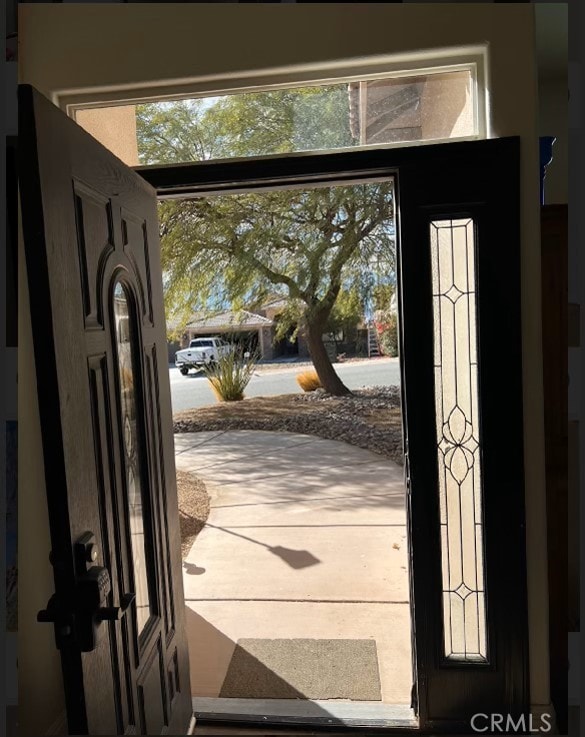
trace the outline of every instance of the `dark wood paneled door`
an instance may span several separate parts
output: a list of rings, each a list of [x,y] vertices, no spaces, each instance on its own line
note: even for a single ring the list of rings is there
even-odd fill
[[[516,137],[491,140],[431,146],[406,160],[399,169],[401,249],[401,352],[403,375],[413,600],[420,718],[427,727],[435,731],[472,733],[486,729],[486,714],[500,714],[520,725],[529,718],[528,671],[521,300],[520,226],[520,142]]]
[[[20,193],[32,322],[34,327],[36,367],[55,584],[55,594],[38,618],[53,623],[61,656],[70,734],[186,734],[193,727],[181,565],[171,410],[155,190],[31,87],[19,88]]]

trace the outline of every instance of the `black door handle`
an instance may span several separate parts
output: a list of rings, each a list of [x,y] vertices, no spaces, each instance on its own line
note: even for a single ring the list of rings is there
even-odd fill
[[[135,593],[128,593],[121,596],[120,606],[116,607],[100,607],[96,613],[96,619],[103,621],[119,621],[126,613],[135,598]]]
[[[108,628],[101,628],[102,621],[120,621],[135,599],[135,593],[127,593],[121,596],[120,605],[111,607],[103,606],[111,593],[111,582],[108,568],[96,564],[99,554],[95,537],[92,532],[86,532],[76,542],[74,546],[75,576],[75,587],[66,601],[62,601],[56,594],[52,596],[46,609],[37,613],[37,622],[52,622],[55,628],[57,647],[61,647],[66,638],[74,637],[81,652],[89,652],[95,649]]]

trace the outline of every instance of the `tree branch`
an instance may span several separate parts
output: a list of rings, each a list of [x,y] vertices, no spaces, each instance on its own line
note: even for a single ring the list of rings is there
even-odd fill
[[[232,238],[231,242],[227,245],[216,242],[210,245],[201,244],[201,248],[207,250],[221,250],[228,254],[248,263],[267,278],[272,284],[283,284],[288,287],[290,296],[296,298],[306,301],[307,297],[306,292],[289,276],[276,271],[270,268],[251,253],[243,248],[238,242],[236,238]]]

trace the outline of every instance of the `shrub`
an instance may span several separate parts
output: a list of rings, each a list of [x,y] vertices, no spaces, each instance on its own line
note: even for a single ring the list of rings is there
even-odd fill
[[[303,391],[308,392],[314,391],[316,389],[322,387],[320,380],[315,370],[307,370],[297,375],[296,380],[299,385]]]
[[[244,391],[251,378],[258,359],[257,355],[244,352],[243,348],[237,346],[226,354],[222,356],[213,364],[206,365],[203,370],[218,401],[239,401],[244,399]]]
[[[398,356],[398,349],[397,316],[395,313],[384,313],[383,320],[376,323],[376,327],[380,345],[383,355],[394,357]]]

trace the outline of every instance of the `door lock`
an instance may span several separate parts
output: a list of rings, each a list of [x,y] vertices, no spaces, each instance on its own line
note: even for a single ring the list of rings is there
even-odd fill
[[[119,606],[105,606],[111,591],[111,581],[108,568],[96,565],[99,553],[93,533],[86,532],[78,540],[74,546],[76,577],[75,591],[70,606],[64,606],[56,594],[52,596],[46,609],[39,612],[36,620],[40,622],[54,622],[55,628],[57,647],[62,648],[63,639],[74,632],[77,643],[82,652],[90,652],[96,648],[104,633],[103,622],[121,620],[128,610],[135,598],[134,592],[122,595]]]
[[[122,596],[120,606],[109,607],[104,606],[111,591],[111,582],[108,568],[97,566],[91,566],[83,576],[78,579],[77,597],[78,611],[77,617],[79,642],[82,652],[88,652],[95,649],[105,631],[101,624],[106,621],[120,621],[135,599],[135,593],[128,593]]]

